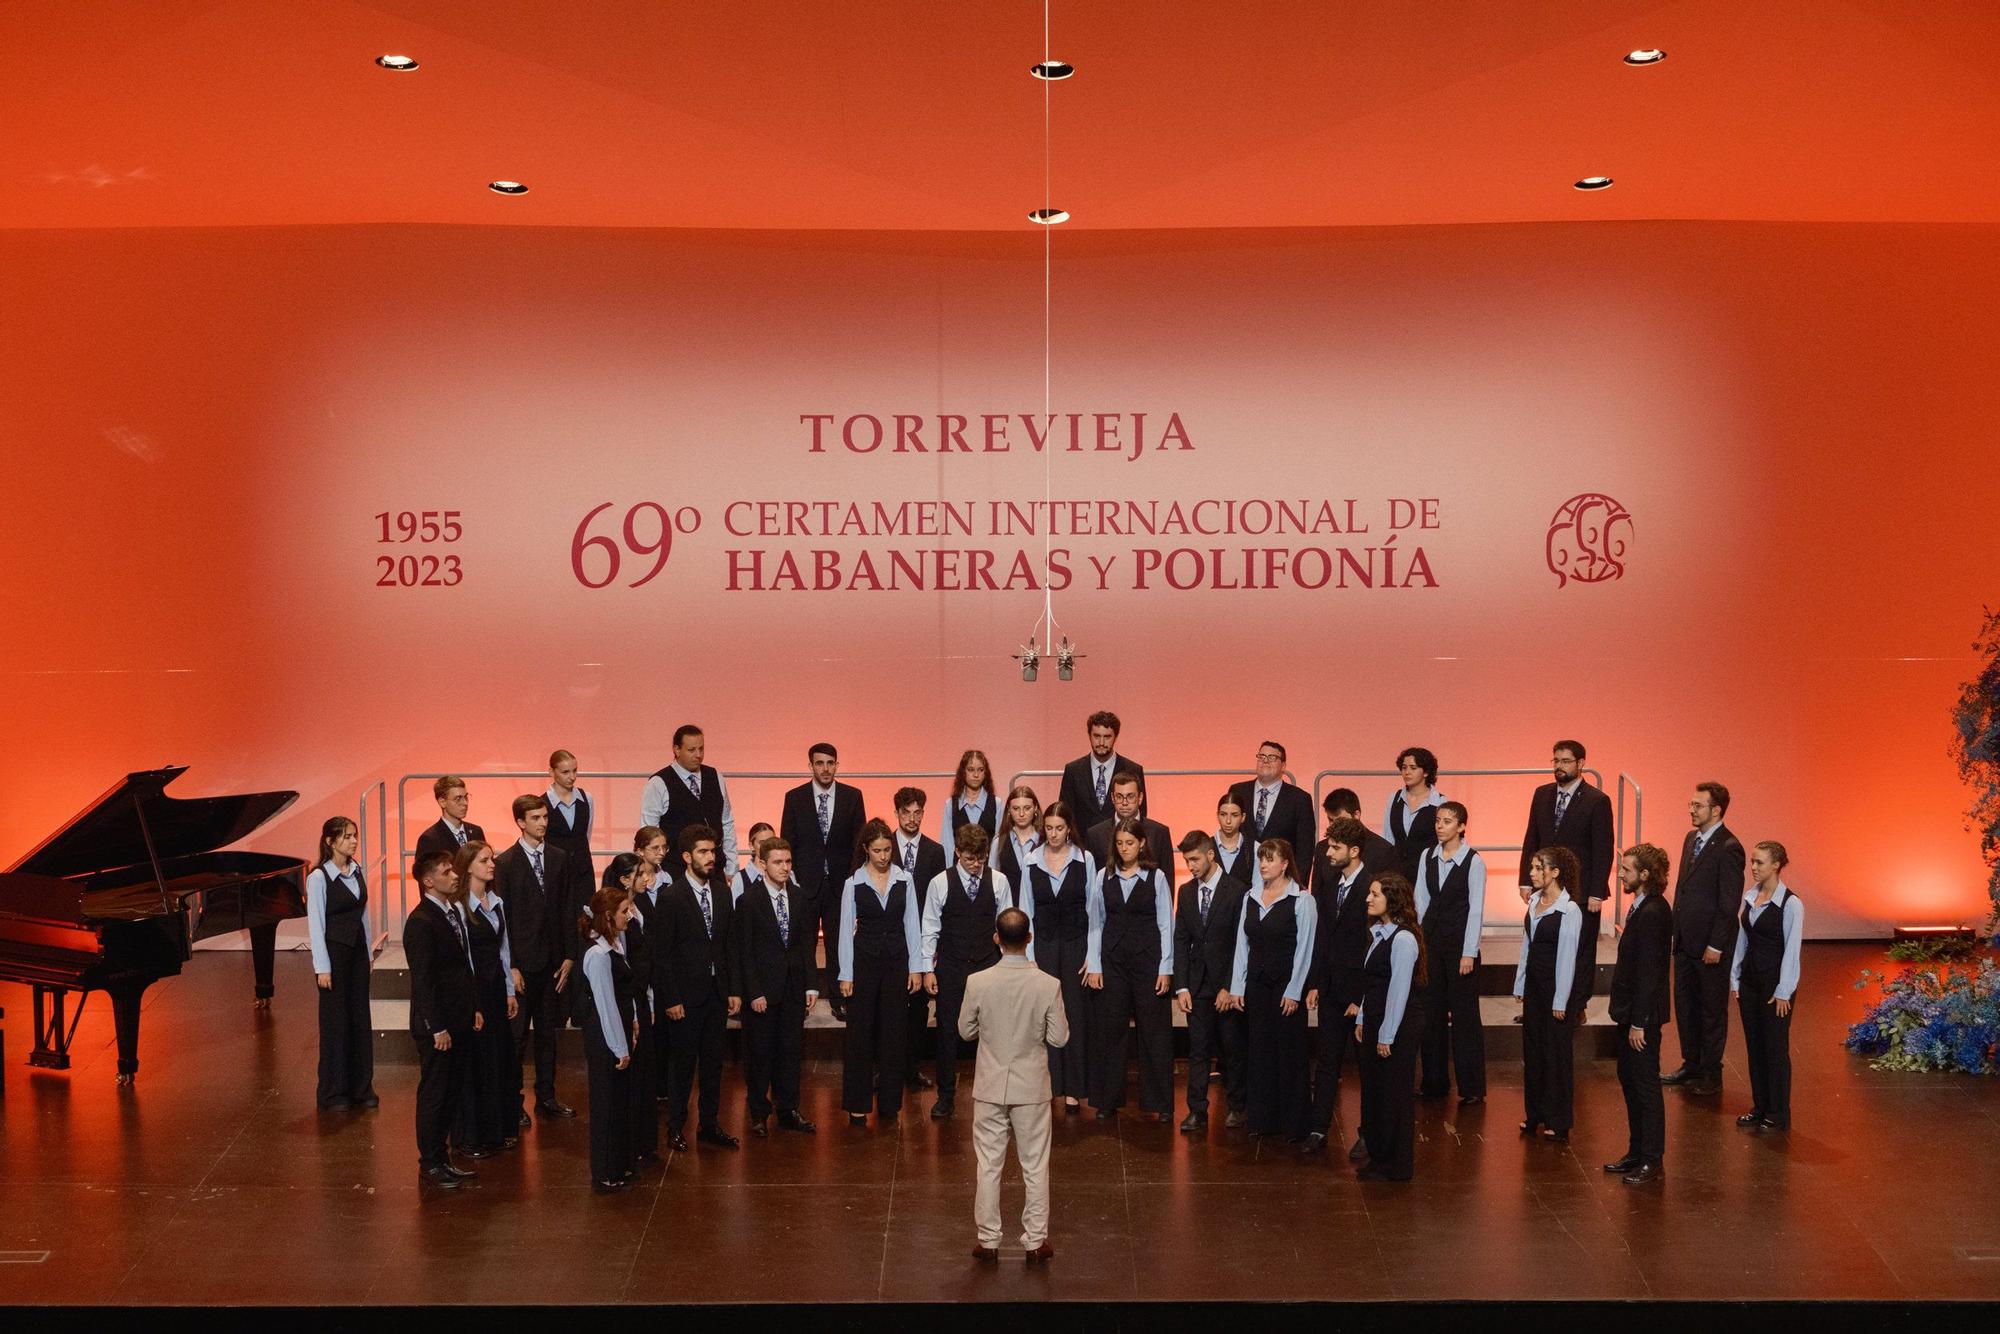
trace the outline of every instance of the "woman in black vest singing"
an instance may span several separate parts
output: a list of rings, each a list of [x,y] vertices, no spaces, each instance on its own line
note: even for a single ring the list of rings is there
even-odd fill
[[[1533,893],[1524,920],[1524,933],[1513,993],[1523,1006],[1524,1110],[1521,1133],[1567,1143],[1573,1121],[1573,1040],[1581,1016],[1569,1011],[1582,927],[1582,912],[1567,893],[1579,875],[1579,861],[1568,848],[1550,847],[1537,851],[1530,860],[1529,873]]]
[[[1089,1095],[1089,1043],[1084,977],[1098,952],[1101,923],[1093,914],[1095,872],[1091,857],[1073,840],[1074,822],[1070,806],[1058,800],[1042,812],[1043,843],[1028,863],[1024,884],[1016,895],[1032,920],[1035,961],[1042,971],[1058,979],[1071,1037],[1065,1047],[1049,1049],[1052,1095],[1063,1099],[1067,1115],[1080,1113],[1080,1099]]]
[[[640,896],[652,886],[659,867],[652,851],[663,848],[664,836],[649,826],[635,834],[635,852],[615,855],[604,871],[601,888],[621,890],[632,897],[634,911],[619,940],[631,975],[636,1037],[626,1084],[631,1104],[631,1143],[633,1163],[647,1167],[658,1161],[658,1110],[655,1102],[660,1091],[657,1052],[662,1042],[656,1031],[659,1015],[655,1015],[651,982],[656,964],[649,937],[647,909]]]
[[[310,946],[318,990],[319,1059],[316,1102],[321,1110],[345,1110],[357,1105],[371,1109],[379,1104],[373,1086],[372,1026],[370,1018],[370,961],[374,950],[373,919],[362,869],[354,859],[359,840],[354,820],[339,815],[324,822],[313,869],[305,882]]]
[[[1288,1142],[1302,1143],[1309,1131],[1311,1103],[1308,1081],[1307,1011],[1303,999],[1312,964],[1317,923],[1317,904],[1298,884],[1295,854],[1288,840],[1274,837],[1256,845],[1260,882],[1255,891],[1245,894],[1239,922],[1229,1006],[1244,1011],[1247,1031],[1248,1134],[1256,1138],[1283,1135]]]
[[[1094,1070],[1090,1099],[1100,1120],[1110,1120],[1125,1101],[1128,1027],[1137,1027],[1139,1042],[1140,1111],[1147,1118],[1165,1123],[1173,1106],[1170,991],[1173,962],[1172,896],[1165,875],[1153,865],[1143,831],[1136,820],[1119,820],[1112,839],[1114,865],[1099,875],[1093,902],[1100,927],[1097,952],[1090,960],[1085,986],[1097,991],[1092,1047]]]
[[[1789,858],[1783,844],[1771,840],[1757,843],[1749,864],[1753,884],[1742,900],[1731,975],[1731,990],[1736,996],[1744,1033],[1752,1095],[1752,1109],[1738,1118],[1738,1125],[1762,1131],[1787,1131],[1791,1127],[1789,1031],[1800,970],[1804,905],[1780,878]]]
[[[1009,793],[1005,807],[1004,832],[994,841],[992,861],[995,867],[1017,893],[1024,884],[1026,869],[1032,862],[1043,841],[1044,811],[1032,786],[1016,785]]]
[[[998,840],[1001,824],[1000,804],[992,791],[990,766],[984,751],[969,748],[962,755],[956,770],[950,794],[941,816],[939,842],[947,849],[955,848],[955,829],[966,824],[976,824],[985,829],[990,840]]]
[[[632,1147],[632,1100],[629,1087],[632,1052],[637,1039],[633,974],[622,947],[622,933],[636,911],[629,891],[617,888],[598,889],[577,927],[591,943],[582,958],[583,1020],[589,1091],[590,1172],[594,1192],[607,1193],[629,1187],[636,1176]]]
[[[1369,885],[1366,902],[1371,924],[1368,951],[1362,967],[1363,996],[1354,1010],[1361,1086],[1361,1136],[1368,1158],[1356,1174],[1363,1180],[1409,1181],[1414,1171],[1414,1074],[1422,1014],[1421,990],[1426,980],[1428,966],[1410,882],[1397,873],[1378,875]]]
[[[1448,1096],[1454,1068],[1461,1106],[1483,1102],[1486,1091],[1485,1052],[1477,979],[1487,877],[1481,856],[1464,842],[1468,816],[1464,804],[1447,800],[1433,808],[1438,842],[1422,854],[1414,889],[1428,957],[1432,964],[1424,999],[1425,1022],[1421,1055],[1421,1095],[1429,1099]]]
[[[595,887],[596,874],[591,851],[591,837],[594,807],[588,793],[577,785],[578,763],[571,751],[558,749],[548,758],[551,783],[544,795],[550,806],[546,842],[564,851],[568,867],[577,889],[579,902],[587,902]]]
[[[894,1124],[902,1103],[908,996],[921,987],[918,891],[895,857],[895,841],[888,824],[878,817],[865,823],[858,840],[864,863],[842,888],[839,938],[836,944],[840,993],[848,1001],[843,1068],[843,1104],[852,1126],[863,1126],[872,1107],[880,1124]]]
[[[1439,764],[1434,753],[1424,747],[1408,747],[1399,753],[1396,761],[1403,786],[1391,797],[1385,817],[1384,833],[1397,851],[1403,876],[1414,886],[1421,854],[1436,843],[1435,810],[1445,799],[1435,786]]]
[[[511,1025],[519,1010],[503,900],[494,890],[495,856],[488,843],[471,838],[454,853],[453,866],[466,893],[466,917],[478,1012],[491,1018],[471,1038],[471,1050],[464,1059],[466,1073],[451,1145],[467,1157],[484,1158],[518,1145],[512,1095],[520,1083]]]

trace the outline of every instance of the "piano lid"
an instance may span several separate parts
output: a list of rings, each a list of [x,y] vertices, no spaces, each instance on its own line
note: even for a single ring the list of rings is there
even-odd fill
[[[8,869],[62,878],[150,863],[137,809],[141,805],[159,861],[213,851],[243,839],[293,803],[299,794],[289,791],[180,799],[164,796],[164,788],[186,771],[186,765],[129,774]]]

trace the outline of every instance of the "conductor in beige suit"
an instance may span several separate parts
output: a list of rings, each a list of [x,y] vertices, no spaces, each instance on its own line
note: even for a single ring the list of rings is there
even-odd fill
[[[1052,1259],[1055,1251],[1048,1241],[1048,1183],[1052,1094],[1047,1049],[1064,1047],[1070,1037],[1058,979],[1040,970],[1026,955],[1032,934],[1028,915],[1011,907],[997,918],[996,939],[1003,953],[999,963],[969,976],[958,1022],[960,1037],[979,1043],[974,1085],[974,1137],[979,1170],[973,1211],[979,1239],[972,1256],[981,1261],[996,1261],[1001,1234],[1000,1182],[1011,1128],[1026,1190],[1021,1239],[1027,1263]]]

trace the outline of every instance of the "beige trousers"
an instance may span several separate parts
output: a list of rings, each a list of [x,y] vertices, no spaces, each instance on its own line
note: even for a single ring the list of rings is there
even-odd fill
[[[996,1248],[1001,1241],[1000,1184],[1011,1129],[1027,1192],[1022,1215],[1022,1244],[1025,1250],[1037,1249],[1048,1237],[1048,1173],[1051,1139],[1051,1107],[1048,1102],[1008,1105],[975,1100],[974,1135],[978,1172],[974,1208],[979,1245]]]

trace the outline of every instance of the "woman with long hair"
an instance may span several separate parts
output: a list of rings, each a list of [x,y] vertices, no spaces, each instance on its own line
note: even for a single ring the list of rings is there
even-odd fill
[[[1303,999],[1313,961],[1318,907],[1298,882],[1294,849],[1285,838],[1270,838],[1255,847],[1260,884],[1244,897],[1237,927],[1237,940],[1229,1006],[1244,1011],[1247,1034],[1247,1132],[1253,1137],[1284,1136],[1288,1142],[1302,1143],[1308,1132],[1311,1106],[1308,1078],[1307,1012]]]
[[[1757,843],[1748,865],[1753,883],[1744,895],[1739,913],[1739,929],[1732,962],[1731,989],[1739,1004],[1751,1085],[1752,1109],[1738,1118],[1737,1125],[1761,1131],[1790,1130],[1791,1063],[1789,1053],[1789,1031],[1800,970],[1804,907],[1781,878],[1789,857],[1783,843],[1768,840]]]
[[[984,828],[992,841],[998,841],[1001,825],[1000,803],[994,797],[990,764],[983,750],[969,749],[964,751],[956,769],[949,796],[941,815],[939,841],[946,849],[956,848],[956,829],[965,824],[977,824]]]
[[[321,1111],[376,1107],[379,1101],[372,1086],[372,1026],[370,1018],[370,962],[373,951],[373,920],[362,868],[354,859],[358,844],[356,823],[343,815],[324,822],[313,867],[305,882],[310,946],[318,992],[319,1057],[316,1101]]]
[[[583,1020],[589,1091],[590,1168],[593,1190],[603,1194],[629,1187],[636,1176],[631,1139],[632,1098],[629,1085],[633,1051],[639,1037],[634,1001],[635,981],[622,947],[622,934],[636,911],[629,891],[616,887],[597,890],[576,928],[591,942],[582,959]]]
[[[655,827],[643,827],[635,836],[634,842],[647,850],[616,854],[604,870],[601,887],[619,889],[631,894],[635,910],[619,941],[633,977],[633,1005],[637,1035],[626,1082],[632,1106],[631,1139],[634,1164],[646,1166],[658,1161],[658,1038],[651,985],[654,963],[648,930],[647,904],[641,899],[657,869],[647,860],[656,847],[663,851],[665,835]]]
[[[1071,1036],[1065,1047],[1049,1049],[1052,1096],[1062,1098],[1068,1115],[1080,1113],[1080,1099],[1089,1095],[1089,1042],[1084,977],[1098,950],[1101,922],[1093,912],[1095,872],[1093,858],[1074,840],[1074,816],[1068,804],[1058,801],[1041,812],[1043,842],[1025,866],[1025,882],[1017,886],[1017,901],[1032,918],[1036,966],[1058,980]]]
[[[1573,851],[1559,846],[1541,849],[1529,860],[1530,883],[1534,891],[1524,918],[1524,933],[1513,993],[1523,1007],[1524,1118],[1519,1129],[1524,1137],[1539,1132],[1545,1139],[1567,1143],[1573,1122],[1573,1040],[1581,1016],[1570,1011],[1573,981],[1582,929],[1582,913],[1567,891],[1578,881],[1579,863]]]
[[[1017,904],[1024,905],[1022,891],[1026,870],[1044,841],[1043,825],[1045,813],[1033,787],[1020,783],[1009,791],[1005,805],[1003,834],[995,840],[994,867],[1004,876]]]
[[[1086,986],[1096,991],[1096,1023],[1091,1038],[1095,1070],[1090,1098],[1099,1120],[1111,1120],[1125,1101],[1128,1026],[1137,1028],[1139,1041],[1140,1111],[1146,1118],[1165,1122],[1173,1106],[1170,989],[1173,966],[1172,894],[1164,873],[1154,866],[1138,820],[1119,820],[1112,830],[1113,865],[1099,874],[1093,899],[1099,939],[1086,974]]]
[[[1369,948],[1363,964],[1362,1001],[1350,1008],[1356,1023],[1362,1100],[1361,1135],[1368,1159],[1357,1174],[1363,1180],[1410,1181],[1414,1168],[1415,1065],[1422,1026],[1421,989],[1426,983],[1428,965],[1411,882],[1394,872],[1378,875],[1369,885],[1366,903],[1371,921]]]
[[[466,917],[478,1010],[488,1020],[473,1034],[453,1140],[466,1157],[483,1158],[518,1145],[512,1114],[513,1093],[519,1086],[518,1059],[511,1026],[518,1009],[505,904],[494,889],[496,871],[494,850],[483,840],[469,839],[453,855],[453,865],[466,896]]]
[[[834,944],[838,966],[838,984],[847,1009],[843,1070],[843,1104],[852,1126],[863,1125],[871,1108],[881,1124],[894,1124],[902,1103],[908,997],[922,985],[922,973],[913,971],[921,957],[917,887],[895,857],[895,840],[888,824],[877,817],[866,822],[857,841],[864,862],[842,888],[839,938]]]

